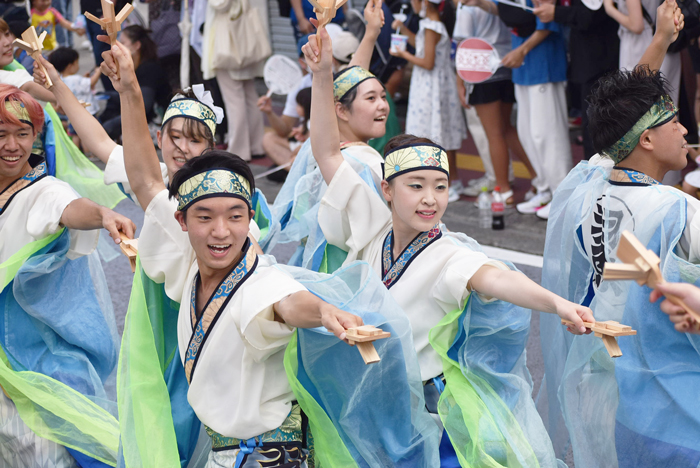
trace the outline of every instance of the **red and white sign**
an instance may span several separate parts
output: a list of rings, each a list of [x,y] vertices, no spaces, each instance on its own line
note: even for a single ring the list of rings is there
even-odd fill
[[[455,58],[456,68],[458,75],[464,80],[471,83],[479,83],[484,81],[491,77],[500,66],[500,58],[494,48],[484,40],[476,38],[470,38],[464,40],[458,45]]]

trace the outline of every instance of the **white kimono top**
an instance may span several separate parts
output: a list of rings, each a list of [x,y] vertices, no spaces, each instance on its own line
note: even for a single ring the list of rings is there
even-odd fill
[[[189,387],[188,401],[203,424],[224,436],[242,439],[248,439],[278,428],[289,414],[294,397],[283,366],[283,355],[294,328],[274,320],[273,304],[291,294],[305,290],[303,286],[272,265],[274,261],[271,257],[259,256],[257,267],[252,275],[237,289],[212,329],[201,350]],[[169,200],[167,191],[163,190],[152,200],[145,213],[144,224],[139,242],[139,253],[144,271],[154,281],[165,284],[166,295],[181,304],[178,321],[178,339],[181,358],[184,364],[193,328],[191,321],[190,308],[193,281],[198,271],[196,256],[187,236],[173,216],[175,200]]]
[[[0,194],[0,254],[0,263],[4,262],[27,244],[44,238],[55,233],[61,228],[60,221],[64,210],[72,201],[81,198],[68,184],[51,176],[46,175],[32,182],[15,182]],[[67,257],[73,259],[91,253],[98,244],[99,230],[87,231],[70,230],[71,242]],[[44,169],[46,164],[40,163],[25,178],[31,179]]]
[[[415,256],[398,281],[389,290],[409,318],[413,332],[413,338],[421,370],[421,377],[424,382],[443,373],[441,358],[429,343],[429,331],[447,314],[458,308],[462,309],[470,292],[467,288],[468,281],[478,269],[487,264],[506,269],[503,263],[490,260],[485,254],[468,249],[448,232],[443,232],[441,238],[427,246],[419,255]],[[330,184],[321,203],[319,214],[319,223],[328,242],[349,252],[345,264],[359,259],[368,262],[381,278],[383,244],[392,227],[391,211],[373,189],[367,186],[347,162],[343,162]]]

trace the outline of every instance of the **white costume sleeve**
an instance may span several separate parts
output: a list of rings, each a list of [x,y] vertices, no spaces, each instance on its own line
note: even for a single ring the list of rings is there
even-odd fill
[[[137,198],[130,186],[125,167],[123,148],[121,145],[117,145],[113,150],[110,155],[104,170],[104,183],[108,185],[111,184],[120,183],[125,193],[135,202],[137,202]],[[168,177],[167,168],[164,163],[160,163],[161,174],[164,182],[167,186]]]
[[[287,345],[294,329],[288,325],[275,320],[273,305],[294,293],[306,290],[302,285],[286,274],[274,268],[265,268],[260,274],[265,275],[264,281],[258,281],[240,290],[238,294],[242,294],[242,302],[246,305],[234,319],[247,349],[247,353],[257,362],[261,362]],[[260,257],[259,261],[264,262],[264,257]]]
[[[391,212],[374,189],[368,186],[345,160],[338,169],[321,201],[318,216],[319,224],[326,238],[329,243],[349,252],[348,259],[358,259],[358,252],[364,248],[391,223]]]
[[[469,282],[473,275],[482,267],[488,265],[504,270],[510,270],[505,264],[497,260],[491,260],[484,253],[471,250],[463,246],[449,259],[443,268],[432,289],[431,294],[437,302],[446,305],[458,304],[460,309],[464,309],[465,301],[471,291],[468,288]],[[485,301],[490,301],[494,299],[480,294],[480,298]],[[444,310],[451,310],[454,306],[449,306]],[[449,236],[449,232],[443,235]]]
[[[168,190],[163,190],[155,196],[145,211],[144,223],[139,240],[139,253],[142,265],[147,275],[154,281],[158,283],[165,283],[166,294],[173,300],[180,302],[187,279],[188,272],[196,258],[187,234],[182,229],[174,216],[177,209],[177,202],[168,198]]]
[[[40,239],[55,233],[60,229],[63,212],[70,203],[81,198],[67,183],[52,177],[52,183],[43,186],[41,191],[29,208],[29,213],[27,219],[27,232],[36,239]],[[82,231],[78,230],[70,230],[71,242],[67,257],[73,259],[91,253],[95,248],[99,239],[99,230]]]
[[[33,81],[33,77],[24,69],[17,69],[19,70],[12,71],[0,70],[0,83],[5,84],[11,85],[15,86],[19,88],[28,82]]]

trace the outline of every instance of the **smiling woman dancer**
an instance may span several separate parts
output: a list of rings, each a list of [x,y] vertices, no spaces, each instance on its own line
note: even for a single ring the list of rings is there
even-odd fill
[[[428,140],[407,135],[395,137],[387,144],[382,193],[389,208],[347,163],[340,151],[338,127],[334,117],[331,63],[332,49],[328,33],[321,28],[322,52],[318,51],[315,36],[304,48],[307,62],[313,71],[311,143],[320,171],[328,185],[319,210],[318,221],[328,242],[347,252],[347,262],[360,258],[370,264],[410,319],[423,382],[434,383],[438,392],[443,389],[437,409],[449,435],[441,440],[441,456],[446,466],[473,466],[489,460],[493,466],[557,466],[551,445],[530,395],[531,389],[524,365],[524,347],[529,326],[529,313],[495,298],[527,308],[554,313],[575,323],[569,331],[578,334],[584,332],[582,320],[592,320],[591,310],[556,296],[499,261],[491,260],[479,250],[478,244],[464,235],[448,232],[439,224],[447,206],[449,169],[445,151]]]
[[[371,72],[367,71],[378,32],[384,21],[380,2],[369,2],[365,12],[368,30],[352,60],[349,67],[336,73],[334,83],[335,111],[333,117],[337,122],[341,152],[352,168],[371,186],[375,187],[378,194],[382,175],[381,165],[384,158],[367,143],[372,139],[383,137],[386,132],[386,121],[390,111],[385,89],[380,81]],[[327,246],[316,221],[318,205],[326,186],[314,160],[310,141],[306,141],[299,151],[287,178],[276,199],[272,208],[273,219],[280,224],[280,232],[261,244],[267,253],[278,243],[302,242],[288,264],[331,273],[341,265],[345,255],[332,246]]]

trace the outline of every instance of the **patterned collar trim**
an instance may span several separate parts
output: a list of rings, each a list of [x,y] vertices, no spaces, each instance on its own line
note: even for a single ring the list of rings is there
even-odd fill
[[[431,244],[439,239],[443,235],[438,224],[430,230],[419,234],[403,251],[394,263],[392,254],[393,248],[393,230],[391,230],[385,239],[382,254],[382,279],[385,286],[389,289],[398,281],[413,260],[426,248]]]
[[[660,184],[657,180],[641,172],[630,169],[615,166],[611,172],[609,179],[610,182],[616,184],[629,184],[645,186],[656,185]]]
[[[197,294],[197,286],[199,282],[199,272],[193,280],[190,306],[191,322],[193,330],[188,347],[185,360],[185,369],[187,380],[191,382],[197,362],[208,336],[229,302],[236,292],[253,273],[258,265],[258,257],[251,242],[247,240],[242,250],[246,253],[240,261],[223,280],[203,308],[200,315],[196,314]]]
[[[41,162],[25,175],[11,184],[0,193],[0,215],[5,212],[5,210],[10,203],[17,194],[34,183],[48,175],[45,162]]]

